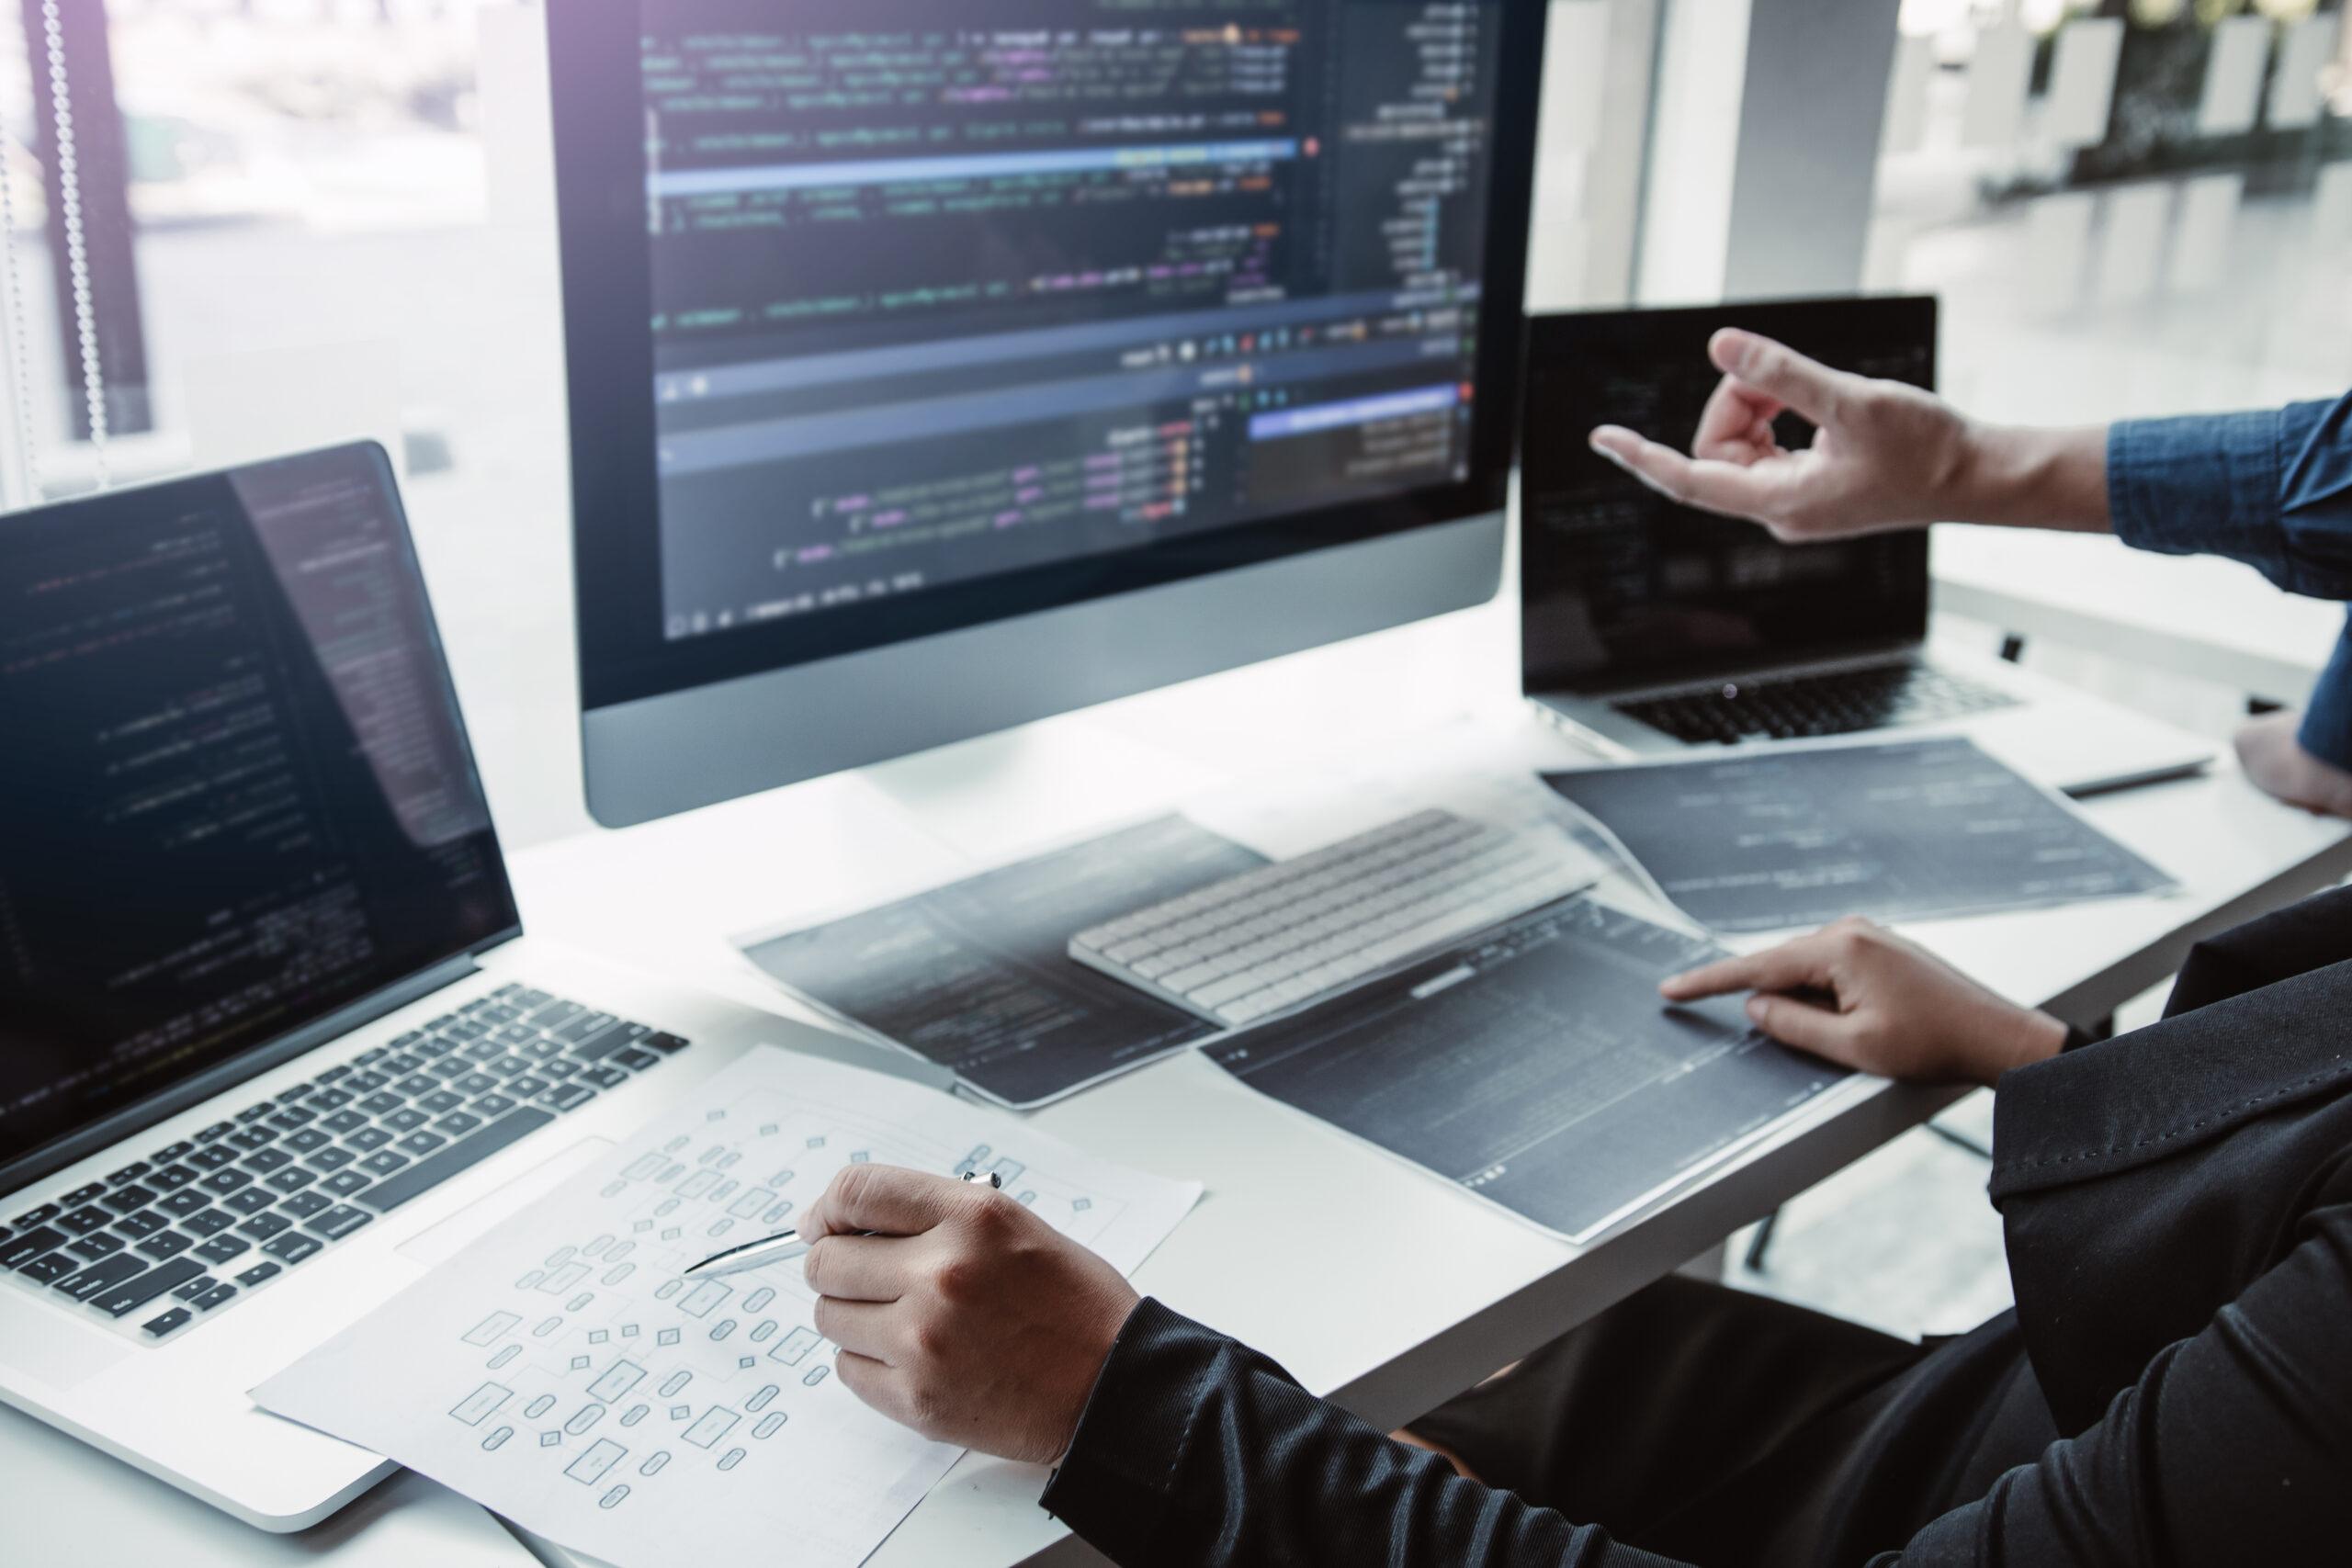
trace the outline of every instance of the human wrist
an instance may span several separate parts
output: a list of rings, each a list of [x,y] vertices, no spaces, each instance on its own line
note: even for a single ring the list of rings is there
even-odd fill
[[[2103,428],[2048,429],[1998,425],[1964,418],[1955,457],[1940,486],[1941,520],[2003,526],[2097,532],[2109,527],[2106,477],[2106,432]]]
[[[1984,1065],[1978,1080],[1989,1089],[2007,1071],[2052,1058],[2063,1051],[2071,1034],[2067,1025],[2051,1014],[2038,1010],[2020,1010],[2014,1022]]]

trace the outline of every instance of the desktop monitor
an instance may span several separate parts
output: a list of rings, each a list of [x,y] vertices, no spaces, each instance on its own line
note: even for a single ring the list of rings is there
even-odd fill
[[[585,771],[593,814],[616,826],[985,733],[1132,693],[1482,602],[1498,591],[1515,415],[1544,5],[1503,0],[611,0],[548,6],[567,349]]]

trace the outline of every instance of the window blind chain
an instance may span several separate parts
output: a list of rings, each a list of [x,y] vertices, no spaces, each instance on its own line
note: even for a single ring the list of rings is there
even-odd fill
[[[100,487],[111,483],[107,458],[107,425],[106,394],[83,225],[75,138],[61,17],[61,0],[43,0],[42,10],[53,116],[62,228],[66,243],[71,288],[81,362],[89,435]]]
[[[19,503],[37,506],[44,498],[35,431],[28,335],[17,247],[19,230],[15,196],[13,139],[0,135],[0,274],[4,274],[7,319],[8,352],[16,382],[14,398],[20,471],[24,488]]]

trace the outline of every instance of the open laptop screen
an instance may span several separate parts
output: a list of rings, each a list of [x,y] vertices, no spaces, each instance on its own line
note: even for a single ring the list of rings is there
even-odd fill
[[[395,491],[381,450],[364,445],[0,517],[0,1174],[21,1158],[427,968],[516,931],[519,921]]]
[[[1586,435],[1597,423],[1614,423],[1686,450],[1717,377],[1705,354],[1716,329],[1736,325],[1765,333],[1839,368],[1933,387],[1937,310],[1932,298],[1880,298],[1550,316],[1532,321],[1522,468],[1522,662],[1527,691],[1600,694],[1804,658],[1833,655],[1924,637],[1928,605],[1928,542],[1922,531],[1809,547],[1783,547],[1760,528],[1672,504],[1589,449]],[[1811,439],[1804,423],[1786,415],[1779,427],[1784,446]]]

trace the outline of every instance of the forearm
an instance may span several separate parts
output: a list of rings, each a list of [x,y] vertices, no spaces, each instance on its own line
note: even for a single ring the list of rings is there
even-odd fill
[[[1949,521],[2058,531],[2101,533],[2110,530],[2108,461],[2109,433],[2106,426],[2047,429],[1972,424],[1964,457],[1952,479],[1946,513]]]
[[[1239,1568],[1239,1564],[1388,1564],[1390,1568],[1453,1568],[1465,1562],[1572,1568],[1676,1568],[1663,1559],[1617,1544],[1601,1532],[1461,1477],[1435,1454],[1401,1444],[1306,1393],[1270,1360],[1148,1300],[1136,1308],[1102,1372],[1071,1445],[1042,1504],[1123,1568]]]

